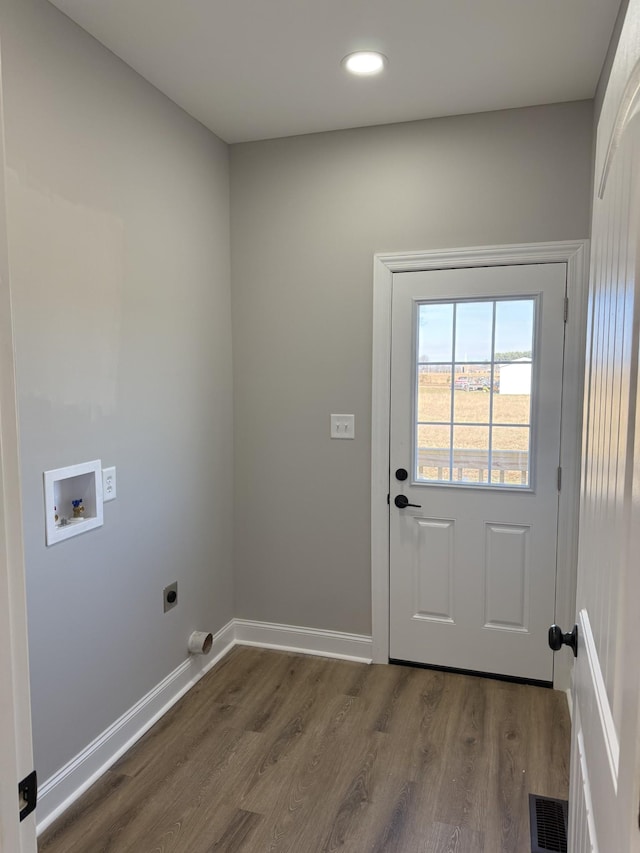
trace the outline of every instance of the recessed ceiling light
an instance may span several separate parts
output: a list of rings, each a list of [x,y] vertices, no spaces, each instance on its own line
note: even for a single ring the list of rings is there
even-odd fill
[[[373,75],[382,71],[387,63],[386,57],[381,53],[370,51],[359,51],[347,55],[342,61],[343,67],[352,74],[361,75]]]

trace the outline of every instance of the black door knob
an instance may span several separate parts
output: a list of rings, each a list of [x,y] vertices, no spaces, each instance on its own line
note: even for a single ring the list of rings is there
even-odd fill
[[[408,473],[406,469],[402,468],[398,468],[395,473],[395,476],[397,480],[401,481],[405,481],[408,477]]]
[[[563,633],[561,628],[555,624],[549,628],[548,639],[550,648],[554,651],[559,650],[563,645],[567,645],[572,648],[574,657],[577,657],[578,627],[576,624],[570,633]]]
[[[421,508],[421,505],[410,503],[408,499],[405,495],[397,495],[394,499],[394,503],[397,508],[403,509],[408,507],[412,507]]]

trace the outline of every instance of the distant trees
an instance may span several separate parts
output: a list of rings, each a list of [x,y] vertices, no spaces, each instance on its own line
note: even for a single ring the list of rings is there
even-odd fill
[[[518,351],[496,352],[495,355],[495,361],[514,361],[523,358],[527,358],[531,359],[532,355],[532,351],[530,350],[528,351]]]
[[[418,362],[420,373],[449,373],[451,369],[450,362],[445,361],[441,362],[431,363],[429,357],[424,355],[420,355]],[[512,351],[496,352],[494,362],[510,362],[525,358],[532,359],[532,350],[526,351]],[[481,369],[480,365],[485,364],[490,364],[489,360],[478,361],[476,362],[472,359],[471,370],[476,370]],[[457,364],[456,368],[463,372],[469,369],[466,363],[467,359],[462,359]]]

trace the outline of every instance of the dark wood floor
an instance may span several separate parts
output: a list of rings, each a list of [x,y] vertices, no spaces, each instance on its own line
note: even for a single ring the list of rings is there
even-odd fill
[[[409,667],[367,665],[237,646],[40,838],[39,853],[212,853],[216,851],[288,851],[292,853],[383,853],[529,853],[528,792],[566,799],[568,786],[569,722],[564,695],[550,690]]]

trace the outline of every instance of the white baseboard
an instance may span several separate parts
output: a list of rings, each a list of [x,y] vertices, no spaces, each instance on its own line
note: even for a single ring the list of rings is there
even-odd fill
[[[239,619],[234,619],[236,644],[267,648],[348,660],[366,663],[372,663],[372,636],[350,634],[333,631]]]
[[[179,666],[76,756],[42,784],[38,792],[37,813],[37,834],[41,833],[104,773],[160,718],[234,646],[234,626],[232,620],[215,635],[211,652],[206,656],[191,656]]]
[[[235,645],[255,646],[367,663],[372,663],[372,638],[368,636],[238,619],[233,619],[215,635],[211,653],[205,657],[192,656],[186,660],[76,756],[42,784],[38,793],[37,816],[37,834],[41,833],[123,755],[159,719]]]

